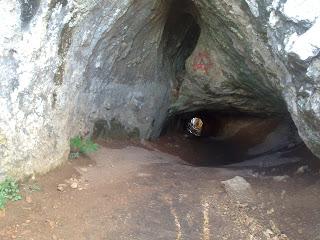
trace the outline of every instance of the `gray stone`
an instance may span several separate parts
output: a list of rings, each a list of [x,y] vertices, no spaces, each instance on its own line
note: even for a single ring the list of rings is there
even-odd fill
[[[197,1],[125,0],[16,0],[0,2],[0,12],[2,19],[0,30],[0,176],[9,175],[20,177],[38,172],[45,172],[57,166],[67,158],[69,150],[69,140],[71,136],[91,134],[97,122],[103,122],[105,136],[120,137],[127,135],[143,138],[154,138],[159,136],[165,119],[170,115],[203,109],[218,111],[244,112],[263,116],[286,115],[288,110],[303,140],[316,155],[320,157],[319,64],[319,5],[316,0],[307,0],[300,6],[298,0],[272,1],[201,0]],[[120,131],[112,131],[114,123]]]
[[[255,196],[254,192],[251,187],[251,186],[244,178],[240,176],[237,176],[233,178],[225,181],[220,182],[223,184],[223,185],[227,193],[233,201],[243,203],[251,203],[255,201]]]

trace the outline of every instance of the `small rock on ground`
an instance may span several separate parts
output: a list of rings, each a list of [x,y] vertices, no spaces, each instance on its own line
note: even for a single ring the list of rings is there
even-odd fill
[[[223,185],[227,193],[231,198],[232,200],[237,201],[241,203],[250,203],[254,201],[255,200],[255,196],[254,192],[251,187],[250,183],[247,182],[243,177],[237,176],[233,178],[225,181],[220,182],[223,184]]]

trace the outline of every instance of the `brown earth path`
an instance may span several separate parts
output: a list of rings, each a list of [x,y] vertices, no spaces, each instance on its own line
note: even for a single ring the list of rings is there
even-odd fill
[[[263,239],[320,240],[320,170],[307,168],[297,172],[302,163],[292,164],[284,168],[270,169],[202,167],[194,167],[185,164],[177,157],[152,148],[144,148],[140,146],[122,146],[116,149],[107,145],[88,157],[74,160],[51,172],[24,183],[22,192],[24,200],[8,204],[4,217],[0,217],[0,240],[10,239],[37,240],[47,239],[82,240],[196,240],[229,240]],[[248,204],[239,202],[226,192],[221,182],[240,175],[250,184],[255,196],[254,201]],[[59,184],[61,191],[57,190]]]

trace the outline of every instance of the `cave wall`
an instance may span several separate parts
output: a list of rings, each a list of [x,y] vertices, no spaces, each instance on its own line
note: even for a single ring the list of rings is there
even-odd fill
[[[286,78],[287,72],[286,68],[279,58],[270,51],[267,36],[267,29],[263,29],[262,20],[255,18],[250,12],[248,6],[242,1],[197,1],[197,7],[200,16],[199,21],[201,28],[201,34],[196,47],[186,64],[187,68],[186,72],[182,75],[183,82],[179,91],[179,97],[172,107],[173,112],[180,112],[187,111],[191,108],[197,109],[206,107],[218,110],[228,110],[246,112],[260,114],[280,114],[285,111],[285,104],[281,96],[281,88],[280,79]]]
[[[80,80],[76,104],[72,117],[72,122],[76,122],[74,132],[80,127],[91,129],[93,123],[102,119],[105,123],[105,135],[116,136],[121,127],[130,136],[143,138],[157,136],[161,130],[161,125],[165,118],[169,102],[170,75],[161,69],[162,53],[160,45],[168,4],[161,1],[144,1],[128,1],[125,5],[122,1],[115,10],[108,9],[111,2],[103,1],[90,12],[85,20],[75,29],[73,43],[70,47],[70,54],[66,62],[69,70],[64,77],[67,81],[76,82]],[[118,20],[110,24],[110,14],[116,14]],[[101,15],[101,9],[105,9],[105,13]]]
[[[0,179],[7,175],[13,175],[19,177],[37,172],[45,172],[63,162],[67,157],[69,150],[69,137],[90,134],[96,121],[105,121],[105,134],[112,136],[125,132],[131,137],[148,138],[158,137],[166,116],[199,109],[222,110],[248,112],[263,115],[284,115],[288,109],[299,130],[300,135],[314,153],[320,156],[319,115],[319,97],[318,83],[320,79],[319,38],[319,7],[316,0],[261,1],[211,0],[186,1],[136,0],[17,0],[13,1],[0,1],[0,12],[2,19],[0,36]]]
[[[72,16],[70,8],[59,3],[56,7],[45,1],[0,1],[0,9],[2,20],[0,31],[0,107],[1,111],[0,124],[0,180],[6,175],[22,176],[31,174],[35,171],[40,172],[46,171],[64,161],[68,155],[68,131],[64,131],[68,126],[69,111],[70,95],[65,93],[62,98],[56,94],[60,92],[53,80],[55,72],[61,60],[58,56],[58,47],[60,40],[60,33],[65,22],[70,21]],[[58,100],[58,106],[54,108]]]
[[[171,105],[170,112],[174,113],[205,109],[245,112],[261,115],[286,115],[288,110],[298,129],[300,135],[309,148],[318,156],[320,156],[319,136],[319,94],[318,83],[320,79],[320,38],[319,5],[315,0],[299,1],[292,0],[284,1],[239,1],[225,0],[209,1],[195,1],[200,17],[201,35],[195,50],[186,62],[187,70],[181,77],[183,80],[181,86],[178,90],[179,94],[175,102]]]
[[[163,51],[160,44],[170,2],[156,1],[106,1],[29,0],[23,1],[0,2],[1,13],[4,19],[4,24],[1,28],[0,89],[1,114],[0,121],[0,179],[6,175],[21,176],[44,172],[62,163],[68,157],[70,137],[78,135],[84,136],[91,135],[95,121],[104,120],[107,126],[107,135],[116,136],[118,131],[127,133],[131,137],[149,138],[159,135],[169,104],[169,93],[171,76],[167,71],[163,71],[161,66]]]

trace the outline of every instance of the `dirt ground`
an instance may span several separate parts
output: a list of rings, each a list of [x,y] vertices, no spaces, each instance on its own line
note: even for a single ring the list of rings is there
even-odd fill
[[[265,239],[320,240],[320,176],[319,167],[312,163],[310,155],[304,155],[294,162],[288,162],[280,166],[269,165],[264,167],[255,165],[217,166],[194,166],[180,159],[189,154],[178,143],[167,139],[166,148],[158,143],[143,142],[143,144],[128,142],[120,144],[116,142],[103,143],[99,151],[86,157],[70,161],[63,166],[43,176],[38,176],[22,184],[23,200],[9,204],[0,218],[0,240],[12,239],[39,240],[45,239],[62,240],[170,240],[221,240],[225,239],[236,240]],[[251,201],[245,202],[239,201],[237,196],[227,191],[221,182],[235,177],[240,176],[250,184]]]

